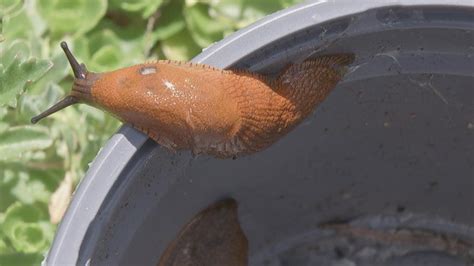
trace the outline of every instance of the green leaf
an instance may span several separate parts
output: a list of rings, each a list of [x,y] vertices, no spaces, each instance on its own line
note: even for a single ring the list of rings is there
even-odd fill
[[[21,158],[22,154],[28,151],[40,150],[47,148],[52,145],[52,140],[48,132],[47,128],[41,126],[35,125],[37,126],[23,126],[13,127],[4,132],[0,134],[0,161],[17,161]]]
[[[54,0],[38,0],[38,4],[37,6],[41,16],[45,19],[53,36],[59,36],[66,33],[71,33],[77,36],[79,36],[93,28],[105,14],[107,7],[107,0],[76,0],[72,1]]]
[[[51,60],[53,65],[49,71],[44,74],[41,78],[32,84],[31,88],[28,88],[28,91],[36,94],[41,93],[48,89],[51,85],[55,85],[59,88],[57,84],[65,78],[69,74],[71,70],[68,62],[64,54],[61,49],[60,53],[53,55]],[[55,48],[59,50],[59,48],[53,47]]]
[[[45,216],[41,209],[36,206],[23,204],[19,202],[16,202],[8,207],[5,213],[4,220],[2,226],[3,232],[8,236],[12,235],[14,230],[15,224],[22,222],[27,223],[36,223],[45,218]]]
[[[20,107],[20,112],[22,120],[27,123],[33,116],[37,115],[45,110],[54,104],[60,99],[63,94],[63,90],[59,86],[55,84],[50,84],[47,88],[42,91],[41,94],[26,94],[22,97],[19,105]]]
[[[37,252],[41,250],[45,244],[45,237],[41,228],[39,225],[32,223],[29,224],[25,223],[18,223],[13,230],[11,237],[12,243],[16,250],[22,252],[28,253]]]
[[[30,17],[27,13],[25,7],[22,7],[19,12],[13,13],[8,16],[4,17],[3,34],[5,39],[7,40],[28,39],[35,34],[35,26],[30,19]]]
[[[248,0],[244,0],[242,8],[242,18],[239,22],[237,26],[239,27],[244,27],[262,18],[266,15],[270,14],[279,10],[283,8],[282,4],[278,1]]]
[[[17,201],[16,198],[13,197],[10,192],[11,190],[15,185],[17,181],[16,177],[14,172],[10,170],[2,170],[4,171],[0,171],[0,211],[4,210],[13,203]],[[0,213],[0,226],[3,222],[2,213]],[[0,235],[2,234],[1,227],[0,228]]]
[[[18,253],[12,253],[8,254],[0,254],[0,266],[17,266],[36,265],[40,265],[44,257],[41,253],[30,254]]]
[[[134,40],[126,41],[118,37],[115,32],[109,29],[106,29],[98,31],[94,31],[87,41],[81,41],[77,43],[79,53],[88,59],[87,64],[88,69],[98,72],[109,71],[129,65],[138,63],[139,62],[143,62],[144,58],[141,47],[137,44],[142,43]],[[83,53],[89,53],[86,55]]]
[[[6,16],[7,14],[11,13],[16,9],[21,6],[22,1],[20,0],[4,0],[0,1],[0,17]]]
[[[183,6],[181,1],[171,1],[170,3],[162,7],[161,11],[161,15],[158,19],[156,28],[152,34],[152,39],[154,43],[159,40],[163,40],[168,38],[184,29],[186,25],[184,19],[182,9],[183,11]]]
[[[222,23],[217,23],[214,19],[209,16],[209,9],[208,5],[202,4],[197,4],[184,9],[187,26],[188,26],[192,37],[198,45],[204,48],[217,41],[223,38],[223,32],[228,26]]]
[[[102,110],[98,110],[97,108],[87,105],[81,105],[77,108],[79,109],[81,113],[85,114],[92,119],[96,120],[101,123],[104,122],[105,118],[105,114]]]
[[[0,134],[4,132],[9,128],[9,124],[5,122],[0,122]]]
[[[120,50],[115,47],[108,45],[110,46],[105,46],[101,48],[95,53],[93,54],[92,59],[91,57],[93,63],[90,64],[94,70],[99,71],[109,71],[109,70],[118,68],[120,66],[122,54]]]
[[[116,47],[118,50],[121,44],[121,41],[114,32],[108,29],[104,29],[104,30],[93,32],[89,38],[89,44],[88,42],[90,54],[94,54],[99,50],[107,46]]]
[[[28,45],[25,41],[21,40],[17,40],[13,41],[5,52],[2,52],[2,57],[0,62],[3,66],[4,68],[8,68],[14,61],[15,60],[22,61],[26,60],[29,56],[30,50]]]
[[[219,15],[228,19],[232,19],[233,21],[237,21],[241,18],[242,12],[243,0],[222,0],[215,3],[217,4],[211,5],[212,11]]]
[[[47,248],[50,243],[54,233],[54,226],[46,222],[44,212],[34,205],[25,205],[17,202],[17,203],[11,205],[6,211],[4,221],[2,225],[3,231],[17,252],[32,253],[39,252]]]
[[[302,0],[279,0],[280,3],[283,8],[287,8],[291,6],[295,5],[302,2]]]
[[[4,41],[5,39],[3,35],[3,18],[0,18],[0,43]]]
[[[6,241],[2,240],[1,234],[0,236],[0,257],[1,255],[2,254],[11,253],[12,250],[10,248],[5,242]]]
[[[141,12],[143,18],[147,18],[153,14],[161,5],[163,2],[163,0],[126,0],[124,1],[120,1],[120,7],[124,10],[132,12]]]
[[[163,52],[165,56],[169,59],[186,61],[198,54],[202,49],[195,43],[187,30],[183,30],[177,34],[167,39],[162,41],[161,46]]]
[[[149,2],[147,6],[143,9],[142,16],[143,18],[147,18],[151,16],[153,13],[157,11],[162,4],[163,2],[163,0],[149,0]]]
[[[9,110],[5,107],[0,107],[0,119],[3,119],[4,118],[8,111]]]
[[[72,47],[70,47],[71,50],[79,62],[89,63],[91,55],[89,44],[90,42],[90,37],[88,38],[79,38],[74,40],[73,43]],[[70,73],[70,71],[72,76],[72,68],[71,70],[69,66],[69,63],[66,61],[68,73]],[[64,57],[64,54],[61,55]]]
[[[25,51],[25,46],[24,42],[14,42],[5,53],[5,59],[2,55],[0,59],[0,106],[4,105],[8,105],[12,107],[16,107],[18,94],[22,93],[26,85],[36,80],[46,73],[52,66],[52,63],[48,60],[44,60],[33,58],[25,60],[26,56],[29,52]]]
[[[48,203],[48,200],[51,194],[46,188],[45,184],[38,180],[30,179],[29,175],[25,172],[19,172],[18,175],[18,181],[11,191],[12,195],[16,196],[17,199],[23,203],[27,204],[31,204],[37,202],[42,202],[46,204]]]
[[[5,69],[0,69],[0,83],[3,85],[0,89],[0,105],[7,105],[12,107],[16,107],[17,102],[16,98],[18,94],[22,93],[26,85],[36,80],[42,76],[52,65],[49,60],[37,60],[36,58],[32,58],[28,60],[23,62],[17,62],[20,60],[16,60],[9,68]]]

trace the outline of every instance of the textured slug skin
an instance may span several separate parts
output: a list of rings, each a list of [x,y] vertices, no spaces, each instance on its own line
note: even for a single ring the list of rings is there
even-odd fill
[[[287,133],[313,111],[317,105],[325,99],[343,76],[345,67],[353,61],[353,55],[349,54],[324,56],[287,67],[276,79],[270,80],[260,75],[244,71],[215,69],[206,65],[168,61],[160,61],[142,64],[101,74],[93,84],[91,90],[91,100],[93,104],[106,110],[143,132],[160,144],[172,150],[190,149],[194,154],[203,153],[223,158],[249,154],[266,148]]]

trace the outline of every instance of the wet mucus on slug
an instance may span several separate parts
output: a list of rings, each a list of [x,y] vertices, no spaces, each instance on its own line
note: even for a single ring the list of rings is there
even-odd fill
[[[105,110],[144,133],[161,145],[171,150],[189,150],[194,154],[206,154],[221,158],[228,158],[255,153],[268,147],[290,131],[312,112],[330,93],[344,74],[349,64],[353,62],[354,56],[350,54],[338,54],[321,56],[288,66],[279,76],[273,79],[248,71],[238,70],[224,70],[201,64],[164,60],[141,64],[103,73],[88,72],[84,64],[79,64],[68,48],[66,43],[62,41],[61,46],[69,61],[74,73],[74,81],[71,92],[62,100],[31,120],[34,123],[68,106],[78,103],[86,103]]]

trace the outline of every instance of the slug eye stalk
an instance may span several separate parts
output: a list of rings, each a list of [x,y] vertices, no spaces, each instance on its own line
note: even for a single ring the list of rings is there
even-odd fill
[[[31,123],[35,124],[42,119],[48,116],[69,106],[80,102],[80,98],[73,94],[75,93],[71,93],[71,94],[67,96],[60,101],[49,108],[40,114],[36,116],[31,119]],[[63,41],[60,45],[64,52],[67,58],[74,73],[75,79],[75,83],[79,80],[86,80],[87,69],[84,64],[79,64],[77,60],[68,48],[67,43]],[[73,88],[74,91],[74,85]]]
[[[62,41],[64,42],[59,43],[64,52],[67,58],[74,73],[75,78],[78,79],[86,79],[86,72],[85,65],[83,64],[79,64],[77,60],[71,52],[68,47],[66,42]]]
[[[31,119],[31,123],[35,124],[36,123],[42,119],[52,114],[69,106],[77,103],[80,101],[73,96],[68,95],[63,99],[40,114],[36,116]]]

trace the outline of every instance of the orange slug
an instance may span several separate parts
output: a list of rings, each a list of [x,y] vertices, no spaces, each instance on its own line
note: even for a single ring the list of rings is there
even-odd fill
[[[239,222],[237,208],[237,202],[233,199],[225,199],[213,204],[200,212],[196,215],[183,227],[178,235],[168,246],[161,256],[158,266],[183,266],[188,265],[225,266],[243,266],[248,265],[248,240],[243,231]]]
[[[136,65],[105,73],[88,72],[84,64],[79,64],[67,47],[66,43],[62,41],[61,45],[72,67],[75,77],[71,93],[49,109],[32,119],[32,124],[47,116],[70,105],[82,102],[104,109],[147,135],[161,145],[173,150],[190,150],[195,154],[207,154],[222,158],[234,157],[253,153],[265,149],[286,134],[310,114],[330,93],[345,73],[346,66],[354,60],[354,54],[327,55],[288,66],[279,76],[273,79],[244,70],[224,70],[201,64],[163,60]]]

